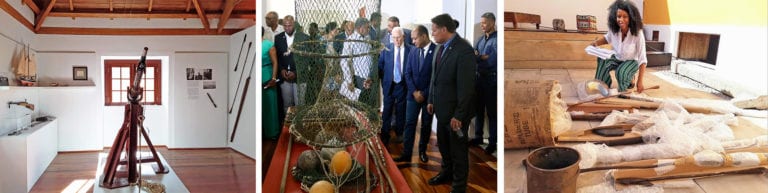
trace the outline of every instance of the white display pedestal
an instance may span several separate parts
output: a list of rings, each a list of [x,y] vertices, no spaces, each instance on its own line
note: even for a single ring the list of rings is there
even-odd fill
[[[151,166],[155,162],[149,162],[141,165],[141,170],[140,174],[141,178],[153,183],[162,183],[165,187],[165,192],[172,193],[182,193],[189,192],[170,166],[166,164],[167,168],[170,171],[166,174],[156,174]],[[99,186],[100,182],[100,178],[103,172],[105,162],[106,163],[107,153],[100,153],[99,156],[98,166],[93,186],[93,193],[135,193],[140,188],[136,185],[119,188],[111,189],[104,188]],[[151,152],[138,152],[137,155],[145,158],[151,156]],[[159,157],[162,163],[167,163],[162,155],[158,152]],[[146,190],[141,190],[140,193],[146,193]]]
[[[10,136],[6,135],[0,136],[0,174],[0,192],[20,192],[29,192],[36,182],[56,156],[58,152],[58,123],[56,119],[38,124],[16,136]]]

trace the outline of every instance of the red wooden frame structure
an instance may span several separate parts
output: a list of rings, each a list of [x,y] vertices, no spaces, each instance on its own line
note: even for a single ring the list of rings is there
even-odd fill
[[[133,80],[132,84],[128,89],[128,100],[130,103],[125,105],[125,110],[124,121],[121,128],[118,133],[108,155],[100,181],[100,186],[111,189],[137,184],[140,173],[136,167],[143,162],[155,162],[152,166],[156,173],[168,173],[169,171],[166,166],[162,163],[156,151],[143,126],[144,115],[143,114],[143,107],[140,103],[142,98],[143,88],[140,87],[140,81],[145,70],[146,64],[146,56],[148,49],[145,47],[139,63],[137,65],[136,75]],[[137,160],[138,134],[140,130],[152,154],[152,157]],[[126,159],[121,159],[124,151],[126,154]],[[126,166],[121,168],[120,166]]]

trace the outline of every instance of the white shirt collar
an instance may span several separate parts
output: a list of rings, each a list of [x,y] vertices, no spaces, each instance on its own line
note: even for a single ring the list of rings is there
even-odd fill
[[[268,30],[274,33],[274,34],[278,34],[279,32],[283,32],[284,30],[283,26],[278,24],[276,28],[274,29],[276,30],[271,30],[273,29],[269,26],[265,26],[267,30]]]
[[[430,46],[434,45],[433,44],[431,41],[430,43],[422,48],[421,49],[423,50],[425,55],[428,53]]]
[[[287,32],[285,33],[286,37],[286,42],[288,46],[292,46],[293,42],[294,42],[294,38],[297,32],[295,31],[294,30],[293,35],[289,35]]]

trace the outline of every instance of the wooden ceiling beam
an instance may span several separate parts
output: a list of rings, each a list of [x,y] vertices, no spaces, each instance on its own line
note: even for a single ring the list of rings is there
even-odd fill
[[[218,24],[218,28],[217,32],[220,33],[221,33],[230,17],[233,10],[236,4],[240,2],[241,1],[232,0],[228,0],[225,2],[225,6],[220,18],[219,19]]]
[[[23,0],[23,3],[29,7],[33,12],[34,13],[36,14],[34,15],[38,15],[40,12],[40,10],[38,6],[31,0]]]
[[[34,32],[34,25],[23,16],[13,7],[4,0],[3,0],[1,1],[0,2],[0,8],[10,15],[19,22],[30,30]]]
[[[189,12],[191,8],[192,0],[188,0],[187,3],[185,11],[188,12]],[[183,20],[185,20],[188,18],[183,18]]]
[[[109,0],[109,11],[112,12],[114,11],[113,4],[113,0]]]
[[[38,34],[55,34],[78,35],[230,35],[242,30],[243,29],[226,29],[221,32],[223,33],[218,33],[205,29],[179,28],[155,29],[150,29],[138,28],[134,29],[128,28],[79,28],[57,27],[43,27],[38,32]]]
[[[206,16],[204,11],[201,7],[198,1],[199,0],[192,0],[193,4],[202,23],[204,28],[204,30],[208,31],[210,28],[209,22]]]
[[[55,4],[56,0],[51,0],[48,5],[44,12],[43,12],[40,14],[38,16],[37,22],[36,22],[34,31],[38,31],[42,26],[43,23],[50,12]]]
[[[104,13],[82,12],[55,12],[53,11],[49,13],[48,17],[59,17],[92,18],[198,18],[198,15],[194,13],[142,13]],[[230,18],[251,19],[255,18],[255,14],[249,13],[245,14],[237,13],[233,13],[228,17]],[[215,13],[205,15],[210,19],[213,18],[220,18],[223,14]]]
[[[74,12],[74,9],[73,0],[69,0],[70,12]],[[74,20],[77,18],[75,17],[71,17],[72,20]],[[50,17],[50,14],[49,15]]]
[[[149,12],[151,12],[153,7],[153,0],[149,0],[148,11]]]

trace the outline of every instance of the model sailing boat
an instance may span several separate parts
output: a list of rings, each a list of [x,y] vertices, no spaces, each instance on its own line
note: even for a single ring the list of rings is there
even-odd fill
[[[15,74],[20,83],[21,86],[35,86],[37,81],[36,72],[36,61],[34,55],[30,53],[29,46],[25,46],[25,49],[21,52],[21,56],[18,63],[15,67]]]

